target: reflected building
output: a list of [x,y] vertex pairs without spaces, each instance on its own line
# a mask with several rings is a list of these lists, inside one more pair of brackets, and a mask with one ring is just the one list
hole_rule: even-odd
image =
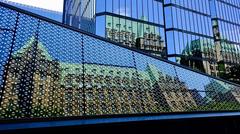
[[189,109],[197,107],[197,105],[191,93],[185,83],[180,81],[177,77],[173,77],[162,72],[156,67],[149,64],[145,70],[137,70],[131,67],[119,67],[108,65],[73,63],[69,63],[61,61],[55,60],[41,42],[39,42],[34,37],[28,41],[28,43],[15,52],[9,62],[11,65],[7,72],[7,78],[0,107],[1,115],[8,117],[29,117],[58,116],[79,116],[84,114],[91,115],[116,114],[152,113],[166,112],[171,111],[186,111]]
[[65,0],[64,13],[64,23],[82,29],[86,31],[103,37],[130,47],[137,48],[148,53],[162,57],[166,57],[166,50],[165,41],[163,13],[163,2],[156,0]]
[[[201,0],[197,1],[191,0],[175,1],[165,0],[165,10],[166,30],[167,44],[168,54],[169,60],[179,63],[181,63],[185,65],[204,72],[211,74],[215,76],[216,74],[215,70],[216,66],[214,60],[216,60],[215,48],[214,43],[214,38],[212,30],[211,14],[210,9],[210,5],[209,0]],[[210,71],[210,65],[214,66]]]
[[239,6],[240,2],[235,0],[232,1],[228,0],[223,1],[217,0],[205,0],[197,1],[189,0],[177,1],[173,1],[165,0],[165,12],[167,45],[169,60],[188,66],[214,76],[222,77],[234,81],[240,81],[236,78],[226,78],[226,74],[231,73],[231,68],[239,64],[240,55],[239,46],[239,28],[239,19],[238,15],[240,10]]
[[[215,50],[216,50],[214,43],[210,44],[211,43],[206,40],[202,40],[199,39],[195,40],[194,40],[188,44],[187,45],[185,49],[183,50],[183,54],[189,54],[193,56],[191,57],[182,57],[180,60],[180,64],[185,65],[197,70],[210,74],[214,76],[218,73],[218,67],[216,63],[218,59],[217,58],[217,54]],[[206,60],[201,60],[204,59]]]
[[[239,20],[240,8],[240,2],[237,0],[226,0],[222,1],[216,0],[212,0],[210,1],[212,12],[212,22],[214,35],[215,45],[219,47],[220,49],[219,57],[218,61],[220,65],[220,70],[219,68],[220,74],[218,75],[223,76],[230,73],[231,73],[231,68],[235,68],[234,67],[239,65],[240,61],[240,31],[240,24]],[[233,78],[233,76],[229,76],[228,80],[235,82],[240,82],[239,78]]]
[[[199,39],[191,42],[189,46],[188,43],[186,47],[183,51],[183,53],[187,53],[192,55],[194,57],[185,57],[180,59],[180,64],[185,65],[197,70],[204,72],[213,76],[219,76],[223,73],[228,73],[230,72],[230,68],[233,63],[229,61],[231,60],[229,59],[234,59],[239,62],[239,58],[238,58],[233,55],[237,55],[238,51],[233,47],[235,46],[228,44],[227,46],[226,42],[224,42],[220,43],[226,45],[225,47],[221,47],[219,43],[214,43],[210,44],[205,40],[199,40]],[[205,62],[204,60],[200,59],[205,59]]]

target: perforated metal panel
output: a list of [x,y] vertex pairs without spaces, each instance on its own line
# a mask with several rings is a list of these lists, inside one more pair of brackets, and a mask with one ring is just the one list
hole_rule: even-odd
[[240,110],[240,91],[238,86],[186,69],[172,63],[169,63],[123,47],[105,41],[82,33],[71,30],[35,17],[30,16],[4,7],[0,7],[0,88],[0,118],[3,119],[31,118],[40,117],[46,118],[51,117],[63,117],[101,115],[121,115],[153,113],[180,112],[215,111],[223,111]]

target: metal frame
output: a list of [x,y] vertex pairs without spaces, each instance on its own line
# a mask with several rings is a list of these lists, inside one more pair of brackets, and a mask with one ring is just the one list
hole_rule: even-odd
[[211,17],[211,15],[199,12],[192,9],[187,8],[173,3],[169,3],[171,4],[165,4],[164,7],[171,7],[172,6],[182,9],[193,12],[197,14],[209,17]]
[[183,30],[178,28],[168,28],[167,27],[166,32],[171,31],[176,31],[185,33],[189,34],[203,37],[211,39],[214,39],[214,37],[210,36],[197,33],[188,31],[187,30]]

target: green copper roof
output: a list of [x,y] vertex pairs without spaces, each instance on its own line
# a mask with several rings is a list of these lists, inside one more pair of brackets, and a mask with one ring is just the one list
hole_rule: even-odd
[[[117,77],[117,76],[122,78],[125,77],[131,78],[132,77],[138,73],[143,79],[150,79],[148,72],[142,71],[136,71],[136,69],[135,68],[123,67],[118,67],[107,65],[88,64],[87,64],[84,64],[85,73],[89,75],[97,75],[108,76]],[[66,74],[82,74],[83,70],[83,64],[77,64],[61,62],[60,65],[60,66],[62,70],[63,75]]]
[[[154,83],[158,81],[160,77],[160,75],[165,76],[168,74],[164,74],[160,69],[153,65],[149,64],[147,66],[144,70],[137,70],[136,68],[130,67],[121,67],[109,65],[88,64],[84,63],[84,68],[85,76],[87,75],[98,76],[103,77],[110,76],[113,78],[117,78],[117,77],[122,79],[125,78],[130,78],[128,79],[136,78],[140,79],[144,81],[149,81],[151,85],[147,85],[152,87],[152,83]],[[82,76],[83,72],[83,64],[81,63],[70,63],[61,61],[57,61],[59,62],[60,72],[60,83],[62,84],[66,84],[66,77],[72,77],[77,78],[74,76]],[[35,48],[32,46],[34,45],[36,40],[35,38],[31,38],[28,42],[17,51],[14,54],[14,56],[21,56],[25,53],[31,51],[31,48]],[[53,61],[53,60],[52,56],[48,53],[48,51],[41,42],[38,42],[37,47],[37,51],[39,55],[44,56],[45,60]],[[76,80],[69,79],[71,80],[67,84],[72,84],[76,86],[79,86],[80,82],[78,84]]]
[[191,40],[190,46],[188,43],[185,49],[184,48],[183,53],[191,53],[193,51],[200,50],[198,51],[205,52],[209,52],[207,51],[211,50],[209,51],[214,50],[214,43],[212,43],[208,40],[204,40],[199,39],[192,41]]
[[[30,40],[28,40],[26,44],[22,46],[19,50],[14,52],[13,55],[15,57],[21,56],[21,54],[22,54],[26,51],[30,49],[31,46],[33,46],[36,40],[35,37],[31,37],[33,38],[30,38]],[[42,55],[45,56],[46,59],[51,60],[52,60],[52,59],[44,45],[40,42],[39,41],[37,45],[38,49],[39,50],[40,50]]]
[[[215,51],[215,44],[208,40],[197,39],[197,40],[192,41],[189,46],[189,44],[188,43],[185,49],[184,48],[183,53],[192,53],[192,51],[194,51],[198,50],[202,52]],[[238,53],[236,54],[240,53],[238,50],[237,52],[237,46],[233,44],[230,44],[223,40],[221,42],[221,51],[223,52]]]

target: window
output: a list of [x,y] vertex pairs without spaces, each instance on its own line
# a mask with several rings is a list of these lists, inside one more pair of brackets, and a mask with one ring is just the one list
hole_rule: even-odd
[[119,5],[121,0],[114,0],[113,5],[113,13],[120,14],[120,5]]
[[178,33],[180,32],[175,32],[174,30],[174,36],[175,46],[176,54],[180,54],[179,41],[179,34]]
[[[108,25],[109,24],[106,24],[105,20],[105,16],[98,16],[96,19],[96,25],[97,29],[96,30],[96,34],[100,36],[105,37],[105,30]],[[107,23],[110,23],[111,26],[111,21],[111,17],[108,17],[108,19],[110,22]]]
[[[149,7],[148,9],[148,0],[143,0],[142,3],[143,1],[142,5],[143,3],[143,12],[144,20],[147,21],[149,20],[149,16],[148,11]],[[149,1],[150,1],[151,0],[149,0]]]
[[[112,9],[113,4],[112,0],[106,0],[106,11],[108,12],[112,12],[112,11],[113,7]],[[97,0],[102,2],[104,0]]]
[[163,11],[163,6],[161,2],[158,2],[158,17],[159,23],[157,24],[162,24],[163,25],[164,24]]
[[153,4],[154,18],[154,23],[157,23],[158,25],[159,21],[158,16],[159,18],[158,9],[158,2],[155,0],[154,0]]
[[171,7],[166,7],[165,10],[165,15],[166,13],[165,17],[166,23],[166,28],[172,28],[173,26],[172,21],[173,21],[171,16],[172,16],[171,8],[172,9]]
[[177,28],[178,24],[177,20],[177,16],[176,12],[177,12],[175,7],[173,7],[172,10],[173,23],[173,27],[176,28]]
[[143,20],[145,19],[145,16],[143,14],[143,5],[142,1],[144,0],[138,0],[137,3],[137,9],[138,15],[138,19]]
[[126,16],[126,5],[125,0],[118,0],[120,1],[119,14],[120,15]]
[[137,18],[137,0],[132,0],[132,16],[133,18]]
[[126,10],[125,8],[126,12],[126,16],[131,17],[132,17],[132,10],[131,3],[132,5],[132,0],[126,0]]
[[149,21],[150,22],[154,22],[154,18],[153,7],[153,0],[148,0],[148,9],[149,17],[148,15]]
[[168,50],[168,54],[175,54],[175,50],[174,41],[174,36],[172,30],[171,32],[167,32],[167,36]]
[[[105,0],[96,0],[96,13],[104,12],[105,10]],[[107,1],[108,1],[109,0],[107,0]]]

